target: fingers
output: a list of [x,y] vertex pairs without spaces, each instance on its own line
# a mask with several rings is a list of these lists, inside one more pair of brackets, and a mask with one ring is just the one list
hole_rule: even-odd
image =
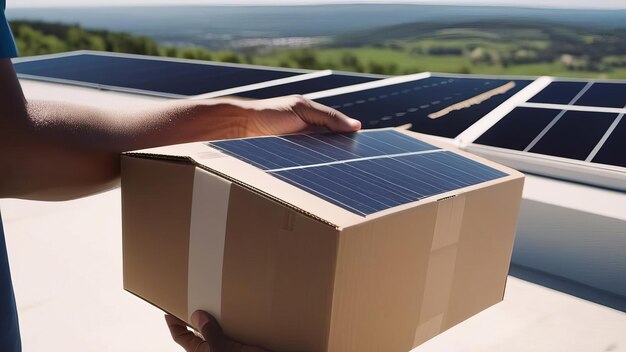
[[222,339],[224,339],[223,332],[220,325],[215,318],[207,313],[208,312],[198,310],[193,313],[191,319],[193,324],[202,334],[207,341],[209,341],[209,346],[210,344],[212,349],[216,350],[215,345],[221,342]]
[[197,311],[192,314],[191,320],[193,324],[202,334],[208,343],[207,346],[210,352],[229,352],[233,351],[244,352],[270,352],[264,349],[252,346],[248,346],[232,340],[224,334],[222,329],[217,320],[211,315],[203,311]]
[[[182,320],[170,315],[165,315],[165,319],[173,339],[178,344],[187,352],[210,352],[209,347],[203,339],[197,336],[192,332],[187,329],[187,325]],[[206,346],[200,346],[204,344]]]
[[339,132],[353,132],[358,130],[362,127],[360,121],[351,118],[336,110],[319,103],[306,99],[302,98],[294,107],[294,112],[307,123],[317,125],[321,125],[327,127],[329,130]]

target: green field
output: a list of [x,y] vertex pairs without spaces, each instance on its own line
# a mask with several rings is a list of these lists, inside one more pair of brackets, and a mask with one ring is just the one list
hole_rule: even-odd
[[[316,58],[316,64],[306,68],[325,69],[392,74],[407,74],[421,72],[438,72],[506,75],[521,75],[540,76],[545,75],[567,77],[594,78],[626,78],[626,67],[609,68],[602,71],[571,70],[560,62],[519,64],[507,66],[496,64],[474,64],[468,57],[447,55],[418,55],[381,48],[366,47],[364,48],[350,48],[332,49],[322,48],[312,49]],[[292,57],[297,51],[281,51],[269,55],[257,56],[253,58],[252,63],[262,65],[273,66],[302,67]],[[362,69],[355,69],[355,66],[342,64],[342,58],[347,54],[357,57]],[[386,68],[381,72],[371,68],[382,67]]]
[[546,75],[572,77],[626,78],[626,29],[610,30],[588,29],[543,23],[522,23],[476,22],[451,26],[443,24],[423,23],[406,24],[338,37],[329,46],[303,49],[280,50],[253,57],[253,62],[267,65],[315,68],[381,73],[392,75],[427,71],[438,72],[510,75]]

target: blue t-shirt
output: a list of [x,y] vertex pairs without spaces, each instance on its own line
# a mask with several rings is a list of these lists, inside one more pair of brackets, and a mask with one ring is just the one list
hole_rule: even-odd
[[5,242],[1,216],[0,217],[0,351],[13,352],[17,352],[21,351],[21,345],[16,306],[13,291]]
[[[17,313],[10,273],[7,253],[1,216],[0,217],[0,351],[7,352],[21,352],[21,346]],[[0,58],[17,57],[17,52],[14,40],[4,14],[5,4],[5,0],[0,0]]]
[[0,0],[0,58],[17,57],[17,51],[13,37],[9,26],[4,13],[5,8],[6,4],[6,0]]

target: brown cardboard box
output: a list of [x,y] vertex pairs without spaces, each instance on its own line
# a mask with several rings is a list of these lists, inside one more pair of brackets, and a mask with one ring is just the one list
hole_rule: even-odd
[[459,151],[454,152],[507,173],[509,176],[409,203],[363,217],[334,205],[202,143],[192,143],[127,153],[122,158],[124,289],[186,321],[197,308],[207,310],[217,317],[227,334],[236,339],[278,351],[384,352],[404,352],[503,299],[524,177],[516,171]]

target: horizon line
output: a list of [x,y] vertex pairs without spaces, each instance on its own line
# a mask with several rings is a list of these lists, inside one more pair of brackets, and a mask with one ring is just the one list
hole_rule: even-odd
[[105,4],[86,4],[84,3],[72,5],[65,4],[53,5],[46,4],[38,5],[14,6],[13,4],[5,10],[9,13],[11,9],[67,9],[90,8],[117,8],[140,7],[292,7],[330,5],[384,5],[435,6],[481,7],[528,9],[550,9],[573,10],[594,10],[607,11],[616,10],[621,11],[626,10],[626,5],[622,7],[615,6],[579,5],[576,6],[547,3],[549,4],[533,4],[525,5],[496,3],[498,1],[478,1],[475,3],[459,2],[454,0],[441,2],[430,0],[419,0],[408,2],[387,1],[375,0],[354,0],[320,1],[301,1],[285,4],[278,4],[275,2],[255,2],[251,1],[239,3],[218,2],[211,4],[205,4],[194,2],[190,2],[174,4],[164,4],[159,2],[149,3],[135,3],[115,4],[111,5]]

